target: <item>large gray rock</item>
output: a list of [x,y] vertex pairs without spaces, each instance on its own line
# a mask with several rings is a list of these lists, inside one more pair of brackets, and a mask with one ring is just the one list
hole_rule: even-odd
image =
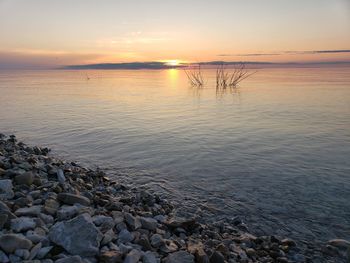
[[167,263],[194,263],[194,256],[189,253],[185,251],[180,251],[170,254],[166,257],[164,262]]
[[69,193],[59,193],[57,197],[57,199],[63,203],[70,205],[74,205],[74,204],[78,203],[82,205],[86,206],[90,205],[90,200],[86,197],[79,195],[77,195]]
[[9,179],[3,179],[5,180],[0,180],[0,199],[12,199],[14,196],[12,181]]
[[96,255],[99,251],[100,242],[103,236],[102,234],[95,226],[92,222],[90,215],[86,214],[82,214],[70,220],[62,222],[59,222],[52,226],[49,232],[49,237],[52,242],[63,247],[68,253],[75,255],[88,256],[92,256]]
[[32,242],[24,237],[20,235],[12,234],[5,234],[0,236],[0,247],[4,252],[8,253],[12,253],[17,249],[30,249],[32,245]]

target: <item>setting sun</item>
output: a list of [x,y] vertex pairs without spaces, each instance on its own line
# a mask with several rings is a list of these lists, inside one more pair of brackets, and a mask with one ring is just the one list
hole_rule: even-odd
[[178,59],[174,60],[168,60],[164,61],[166,65],[171,66],[179,66],[181,64],[180,60],[176,60]]

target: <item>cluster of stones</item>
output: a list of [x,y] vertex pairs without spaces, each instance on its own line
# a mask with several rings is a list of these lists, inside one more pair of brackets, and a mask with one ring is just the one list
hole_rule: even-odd
[[[241,221],[236,219],[209,224],[198,223],[194,218],[179,218],[174,215],[174,208],[170,202],[156,195],[133,188],[129,188],[118,182],[112,181],[100,170],[93,170],[82,167],[73,162],[67,162],[49,155],[49,148],[30,147],[16,140],[15,136],[6,137],[0,134],[0,262],[49,262],[65,263],[74,262],[139,263],[185,263],[282,262],[305,262],[305,258],[299,251],[294,241],[273,236],[256,237],[248,233]],[[326,246],[331,251],[338,251],[337,247],[348,248],[349,244],[344,240],[335,240]]]

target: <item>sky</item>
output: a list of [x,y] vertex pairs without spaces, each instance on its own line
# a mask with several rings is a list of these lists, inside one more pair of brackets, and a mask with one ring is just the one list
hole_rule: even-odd
[[0,68],[45,68],[77,64],[158,61],[176,61],[193,63],[207,61],[255,61],[278,62],[315,62],[350,61],[350,0],[344,0],[146,0],[0,0]]

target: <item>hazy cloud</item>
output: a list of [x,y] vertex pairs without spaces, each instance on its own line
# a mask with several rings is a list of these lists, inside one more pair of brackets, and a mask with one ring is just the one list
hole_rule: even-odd
[[334,54],[345,53],[350,53],[350,49],[343,49],[339,50],[321,50],[301,51],[286,51],[270,53],[257,53],[237,54],[222,54],[216,55],[221,57],[240,56],[244,57],[257,56],[276,56],[290,54],[294,55],[303,54],[331,54],[336,53]]

